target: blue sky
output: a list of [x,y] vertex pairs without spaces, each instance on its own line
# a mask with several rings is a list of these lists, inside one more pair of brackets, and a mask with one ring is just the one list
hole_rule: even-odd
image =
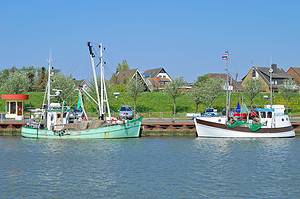
[[224,64],[221,59],[221,55],[226,48],[231,52],[230,70],[233,74],[238,73],[240,78],[245,75],[252,63],[258,65],[269,65],[271,60],[286,69],[290,66],[300,66],[300,24],[299,1],[253,0],[237,1],[205,0],[187,0],[183,1],[169,0],[153,0],[149,1],[135,0],[111,0],[107,1],[97,0],[74,1],[60,0],[17,0],[0,2],[0,69],[14,65],[18,67],[31,65],[40,66],[45,65],[50,49],[53,55],[55,67],[60,69],[66,74],[71,74],[77,78],[88,78],[91,74],[86,41],[103,42],[107,49],[105,53],[107,64],[106,73],[109,77],[115,70],[116,64],[125,58],[132,68],[138,67],[142,71],[149,68],[164,66],[173,77],[182,76],[189,81],[195,80],[197,76],[210,72],[224,72]]

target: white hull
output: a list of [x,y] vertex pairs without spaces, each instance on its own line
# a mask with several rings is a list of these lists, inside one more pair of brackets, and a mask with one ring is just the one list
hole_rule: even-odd
[[200,137],[206,137],[225,138],[233,138],[238,137],[251,138],[255,137],[268,138],[283,138],[292,137],[296,136],[294,130],[291,130],[279,132],[274,132],[270,133],[266,132],[262,133],[258,132],[246,132],[228,129],[221,128],[203,124],[198,124],[195,118],[194,120],[197,132],[197,136]]

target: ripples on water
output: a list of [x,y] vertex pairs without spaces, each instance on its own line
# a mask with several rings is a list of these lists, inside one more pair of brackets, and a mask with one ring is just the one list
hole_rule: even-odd
[[300,138],[284,139],[221,139],[177,138],[149,138],[106,140],[35,140],[16,138],[9,138],[1,137],[0,142],[1,151],[0,156],[0,198],[131,198],[300,198]]

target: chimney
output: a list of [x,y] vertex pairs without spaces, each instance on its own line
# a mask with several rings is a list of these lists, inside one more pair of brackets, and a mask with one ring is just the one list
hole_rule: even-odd
[[272,68],[274,72],[277,71],[277,64],[271,64],[271,68]]

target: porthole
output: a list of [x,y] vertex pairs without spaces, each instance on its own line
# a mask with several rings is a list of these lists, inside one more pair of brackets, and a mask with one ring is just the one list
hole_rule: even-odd
[[282,118],[282,121],[284,121],[284,118]]
[[287,121],[290,119],[286,118],[286,122]]
[[221,119],[219,119],[218,122],[221,122]]

